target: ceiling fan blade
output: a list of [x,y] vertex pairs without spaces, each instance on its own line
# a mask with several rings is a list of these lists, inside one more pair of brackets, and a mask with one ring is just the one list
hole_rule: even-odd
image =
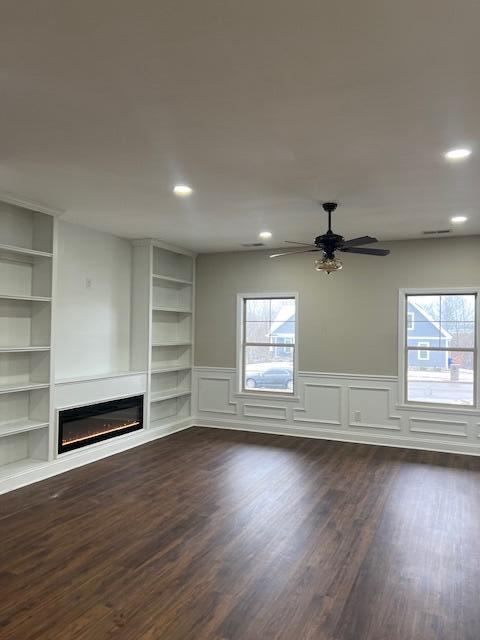
[[345,241],[344,246],[347,247],[352,247],[360,245],[370,244],[378,242],[376,238],[368,236],[362,236],[364,237],[360,237]]
[[368,255],[382,256],[386,256],[390,254],[390,250],[386,249],[380,249],[361,247],[350,247],[346,246],[346,247],[340,249],[340,251],[348,253],[352,253]]
[[276,254],[273,254],[268,257],[273,258],[291,255],[304,253],[311,252],[315,252],[320,250],[315,248],[316,249],[305,249],[298,251],[294,251]]
[[308,246],[313,247],[316,246],[312,243],[308,243],[292,241],[283,241],[286,243],[302,246]]

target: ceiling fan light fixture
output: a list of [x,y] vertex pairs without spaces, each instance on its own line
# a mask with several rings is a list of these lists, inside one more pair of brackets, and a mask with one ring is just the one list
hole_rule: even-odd
[[343,263],[339,259],[335,257],[331,258],[325,256],[321,259],[317,259],[314,261],[315,269],[318,271],[322,271],[328,275],[333,272],[341,270],[343,267]]

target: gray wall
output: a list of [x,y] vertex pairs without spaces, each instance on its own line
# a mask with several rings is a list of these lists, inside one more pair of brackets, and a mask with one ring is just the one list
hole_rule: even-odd
[[382,258],[343,254],[344,270],[327,276],[314,270],[312,253],[269,261],[268,256],[271,251],[206,254],[200,255],[197,260],[196,323],[196,339],[195,362],[196,366],[236,367],[236,293],[299,291],[299,370],[306,371],[397,375],[397,325],[398,289],[405,287],[447,287],[480,285],[480,236],[447,238],[379,243],[379,246],[391,248],[391,256]]

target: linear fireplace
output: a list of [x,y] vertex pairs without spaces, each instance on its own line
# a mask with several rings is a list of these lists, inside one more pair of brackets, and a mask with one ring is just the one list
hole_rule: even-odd
[[143,395],[125,398],[59,411],[59,428],[58,453],[63,453],[117,436],[132,432],[143,428]]

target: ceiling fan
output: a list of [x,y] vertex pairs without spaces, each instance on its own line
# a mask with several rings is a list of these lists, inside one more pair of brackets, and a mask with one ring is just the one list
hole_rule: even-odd
[[359,246],[379,242],[375,237],[365,236],[347,240],[342,236],[334,233],[331,228],[331,214],[337,209],[337,203],[331,202],[326,202],[321,205],[328,216],[328,229],[326,233],[316,237],[313,244],[308,244],[299,242],[285,241],[291,244],[299,245],[303,245],[311,248],[270,255],[270,258],[274,258],[301,253],[322,251],[323,255],[322,258],[315,260],[315,266],[317,271],[324,271],[328,275],[332,272],[342,269],[343,265],[341,261],[335,256],[335,251],[368,255],[381,256],[387,256],[391,251],[387,249],[371,248]]

